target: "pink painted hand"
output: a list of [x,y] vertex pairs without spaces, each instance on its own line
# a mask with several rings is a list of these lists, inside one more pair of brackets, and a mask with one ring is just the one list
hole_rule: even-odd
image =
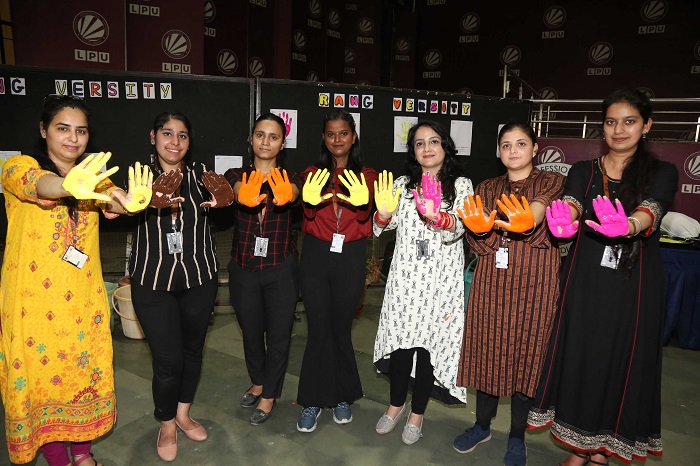
[[569,238],[573,236],[578,229],[579,224],[578,220],[573,222],[571,216],[571,211],[568,203],[560,200],[555,200],[550,207],[546,207],[546,216],[548,227],[553,235],[558,238]]
[[421,192],[420,194],[413,188],[413,194],[416,204],[416,206],[420,214],[432,220],[437,216],[441,203],[441,184],[433,174],[426,172],[422,174],[421,187]]
[[619,200],[615,199],[615,207],[612,203],[609,198],[598,196],[593,202],[593,208],[600,223],[597,223],[591,220],[586,220],[586,224],[598,232],[611,238],[628,235],[629,231],[628,219],[623,207]]

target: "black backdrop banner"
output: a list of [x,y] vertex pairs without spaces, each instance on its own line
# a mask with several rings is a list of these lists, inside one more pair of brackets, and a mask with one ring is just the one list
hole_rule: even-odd
[[[379,170],[391,170],[397,176],[402,173],[406,152],[395,151],[395,119],[409,117],[439,121],[449,129],[454,120],[473,124],[470,154],[461,157],[467,175],[475,183],[505,172],[496,154],[498,125],[512,121],[528,121],[530,104],[526,101],[424,91],[300,81],[192,76],[155,73],[138,73],[0,66],[0,151],[18,151],[28,155],[34,154],[43,97],[57,93],[84,96],[92,112],[89,152],[112,151],[110,166],[119,165],[122,169],[111,178],[119,186],[126,186],[127,167],[137,161],[148,162],[151,149],[149,134],[154,116],[163,111],[179,111],[185,113],[193,123],[192,157],[214,169],[215,155],[243,155],[245,163],[248,146],[247,140],[254,115],[278,109],[295,111],[296,147],[286,149],[288,168],[298,171],[315,162],[320,154],[323,115],[340,108],[359,115],[362,155],[367,165]],[[117,229],[129,224],[127,218],[102,223],[104,229]],[[4,233],[5,214],[0,210],[0,235]],[[419,110],[421,101],[429,107],[424,113]],[[436,105],[436,112],[429,111],[432,104]]]
[[[34,154],[39,132],[39,122],[44,96],[57,93],[84,96],[91,112],[89,152],[109,151],[113,153],[109,166],[120,165],[120,170],[111,177],[115,184],[126,187],[127,167],[137,161],[148,162],[151,151],[149,133],[155,116],[164,111],[178,111],[184,113],[192,123],[194,131],[191,148],[192,158],[214,169],[214,155],[245,155],[252,114],[253,81],[241,78],[198,77],[156,73],[138,73],[53,69],[11,66],[0,66],[0,105],[0,151],[17,151],[30,155]],[[120,226],[126,219],[101,223],[106,229]],[[1,213],[0,226],[5,226],[6,222],[3,206]]]
[[[485,179],[506,172],[497,156],[497,135],[500,124],[516,121],[529,122],[530,101],[504,99],[458,94],[327,83],[323,84],[297,81],[263,79],[256,82],[256,109],[259,114],[274,109],[297,110],[297,147],[293,149],[286,148],[286,163],[291,170],[302,170],[318,160],[323,129],[322,122],[325,115],[337,109],[360,114],[360,129],[361,151],[365,164],[378,170],[390,170],[397,176],[403,173],[406,152],[394,152],[394,117],[414,117],[441,122],[449,131],[452,121],[473,121],[471,153],[461,158],[467,175],[476,184]],[[440,109],[437,113],[418,112],[418,102],[425,100],[429,104],[438,101]],[[442,113],[442,103],[450,104],[459,103],[459,114]],[[461,116],[461,104],[470,104],[471,108],[468,116]],[[406,111],[406,101],[413,99],[414,111]],[[336,96],[342,96],[345,106],[335,106]],[[351,96],[358,96],[357,108],[352,105]],[[394,106],[396,101],[400,102],[402,110],[396,110]],[[324,101],[327,93],[329,100],[327,107]]]

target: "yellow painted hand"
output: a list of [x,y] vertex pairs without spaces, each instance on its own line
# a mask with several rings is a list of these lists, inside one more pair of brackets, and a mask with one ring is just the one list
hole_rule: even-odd
[[250,175],[249,180],[244,172],[238,194],[238,202],[249,207],[257,207],[262,201],[266,199],[266,194],[260,194],[260,192],[265,176],[262,172],[256,169]]
[[522,195],[522,205],[518,200],[515,195],[511,194],[510,199],[504,194],[502,194],[502,201],[497,199],[496,202],[500,210],[507,215],[509,221],[505,222],[501,220],[496,220],[495,224],[502,228],[512,232],[519,233],[527,232],[533,229],[535,225],[534,215],[531,210],[528,202],[526,198]]
[[62,187],[74,197],[77,199],[94,199],[107,202],[113,201],[111,197],[107,195],[95,192],[95,187],[103,180],[107,178],[118,170],[118,167],[114,167],[100,174],[100,169],[105,165],[112,155],[111,152],[101,152],[97,154],[92,154],[87,157],[80,163],[72,168],[68,173],[62,183]]
[[134,167],[129,167],[128,176],[128,182],[129,188],[124,206],[125,210],[131,213],[135,213],[146,209],[151,201],[152,193],[153,175],[149,168],[145,165],[142,167],[139,162],[136,162]]
[[286,170],[277,168],[272,168],[270,174],[267,175],[267,180],[273,192],[274,196],[273,203],[278,206],[284,205],[290,202],[293,198],[293,191],[292,186],[287,174]]
[[401,125],[400,132],[399,133],[395,133],[395,136],[402,140],[404,142],[406,142],[408,137],[408,133],[410,129],[412,126],[412,124],[408,122],[403,122]]
[[346,196],[340,193],[335,195],[340,199],[349,203],[355,206],[361,206],[366,205],[369,201],[369,190],[366,184],[365,178],[363,173],[361,173],[361,181],[357,177],[355,173],[347,169],[344,171],[345,179],[341,174],[337,177],[343,185],[349,190],[350,196]]
[[318,170],[312,174],[308,175],[302,190],[302,198],[304,202],[313,205],[317,205],[333,196],[333,193],[328,193],[322,196],[321,197],[321,192],[330,175],[327,169]]
[[399,198],[401,193],[401,187],[397,188],[395,194],[393,191],[393,173],[392,173],[385,170],[379,174],[378,179],[374,183],[374,200],[380,217],[384,219],[391,217],[398,207]]
[[457,212],[461,218],[466,227],[471,231],[478,234],[489,232],[493,227],[496,215],[496,211],[494,210],[490,213],[489,218],[485,216],[480,196],[478,194],[475,199],[472,195],[468,195],[467,199],[463,200],[464,211],[457,209]]

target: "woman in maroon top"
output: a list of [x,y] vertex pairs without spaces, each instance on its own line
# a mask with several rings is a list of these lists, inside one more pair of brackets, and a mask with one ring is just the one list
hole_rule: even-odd
[[291,206],[299,196],[299,177],[293,173],[289,175],[283,168],[283,153],[286,129],[284,121],[276,115],[268,113],[257,118],[250,139],[250,165],[244,168],[227,170],[225,176],[232,186],[238,202],[235,217],[232,256],[228,269],[230,275],[229,288],[232,304],[242,331],[246,365],[252,384],[240,399],[241,407],[257,407],[250,418],[250,424],[259,425],[267,421],[272,414],[275,401],[281,394],[288,360],[291,332],[298,295],[297,279],[298,267],[296,236],[292,230]]
[[371,206],[371,191],[366,187],[373,184],[377,177],[376,171],[363,166],[360,156],[359,142],[353,117],[345,111],[335,111],[324,118],[320,160],[316,164],[307,168],[301,176],[306,180],[303,190],[304,214],[302,229],[305,234],[300,262],[301,290],[308,321],[308,337],[300,375],[297,403],[303,407],[297,426],[300,432],[313,432],[322,407],[332,407],[335,423],[344,424],[353,421],[349,404],[363,395],[351,338],[352,320],[364,288],[366,239],[372,235]]

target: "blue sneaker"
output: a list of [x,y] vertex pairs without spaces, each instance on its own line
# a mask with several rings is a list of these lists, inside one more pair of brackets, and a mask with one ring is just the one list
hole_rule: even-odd
[[511,437],[508,441],[508,449],[506,454],[504,457],[504,466],[526,466],[527,460],[527,450],[523,440]]
[[353,418],[351,410],[349,404],[346,402],[342,402],[333,408],[333,417],[334,421],[338,424],[346,424],[351,422]]
[[491,434],[490,429],[483,430],[480,426],[475,424],[473,427],[468,429],[463,433],[456,437],[453,443],[453,446],[456,451],[460,453],[468,453],[474,450],[478,444],[485,442],[491,439]]
[[297,425],[297,430],[301,432],[312,432],[316,429],[317,425],[317,419],[321,412],[321,407],[306,407],[302,409],[301,414],[298,420]]

